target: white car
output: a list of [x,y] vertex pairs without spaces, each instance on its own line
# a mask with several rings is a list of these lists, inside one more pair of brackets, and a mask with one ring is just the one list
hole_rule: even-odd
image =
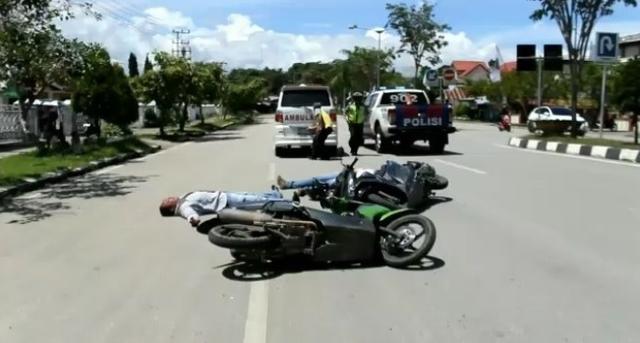
[[[529,115],[528,120],[528,128],[531,133],[534,133],[538,131],[556,131],[563,132],[570,129],[572,118],[572,110],[564,107],[557,107],[543,106],[535,108]],[[576,113],[576,120],[579,126],[579,134],[584,135],[589,129],[588,122],[578,113]]]
[[442,105],[431,105],[428,96],[423,90],[415,89],[401,89],[383,89],[370,93],[365,102],[366,116],[364,130],[365,135],[375,139],[375,147],[378,152],[383,152],[392,142],[398,142],[405,147],[410,147],[414,142],[419,140],[428,141],[431,150],[436,153],[443,153],[445,145],[449,143],[448,135],[457,130],[450,124],[449,109]]
[[290,149],[307,148],[312,146],[313,140],[313,133],[308,129],[314,122],[315,116],[313,112],[314,106],[320,105],[323,110],[330,114],[334,122],[333,131],[325,141],[325,145],[330,149],[337,151],[338,140],[337,115],[329,87],[325,86],[308,85],[299,85],[297,86],[284,86],[281,91],[275,116],[276,125],[275,144],[275,152],[276,156],[280,156]]

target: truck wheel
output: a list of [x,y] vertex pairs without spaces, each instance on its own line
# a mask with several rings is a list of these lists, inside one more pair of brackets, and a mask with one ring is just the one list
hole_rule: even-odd
[[378,153],[382,153],[386,151],[388,148],[389,144],[389,140],[385,138],[379,125],[377,125],[375,131],[375,149]]
[[430,139],[429,142],[429,147],[431,152],[435,154],[442,154],[444,151],[445,145],[446,145],[444,140],[439,138],[437,139]]

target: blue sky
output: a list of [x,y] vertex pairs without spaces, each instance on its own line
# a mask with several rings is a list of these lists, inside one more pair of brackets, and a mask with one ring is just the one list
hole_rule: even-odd
[[[348,31],[347,27],[355,23],[365,26],[378,26],[386,23],[387,13],[384,6],[389,0],[352,0],[348,1],[326,0],[311,1],[279,0],[264,1],[256,0],[214,0],[209,2],[190,0],[177,1],[173,0],[138,1],[136,6],[142,7],[161,6],[180,11],[189,16],[202,25],[213,22],[222,22],[231,13],[240,13],[250,16],[255,23],[263,27],[282,32],[289,32],[307,34],[330,33],[335,34]],[[537,1],[519,0],[441,0],[436,2],[436,15],[439,20],[452,26],[453,31],[463,31],[475,38],[502,30],[510,30],[530,23],[529,16],[536,7]],[[603,22],[638,20],[640,16],[640,10],[627,8],[618,4],[614,16],[604,19]]]
[[[195,59],[208,60],[223,60],[235,67],[276,67],[287,68],[292,62],[329,61],[342,56],[340,51],[357,45],[374,47],[376,43],[375,34],[348,30],[349,25],[357,24],[363,27],[374,27],[384,25],[388,16],[385,7],[387,1],[375,0],[340,1],[336,0],[309,1],[303,0],[213,0],[207,1],[177,0],[95,0],[96,8],[106,16],[99,23],[89,18],[80,18],[62,25],[67,35],[104,44],[115,59],[124,60],[130,51],[143,55],[158,50],[171,51],[171,29],[175,26],[188,26],[192,31],[191,40]],[[528,18],[538,2],[525,0],[439,0],[436,4],[436,19],[453,27],[447,35],[450,44],[441,54],[445,63],[455,59],[487,60],[495,57],[495,46],[499,46],[506,60],[514,59],[516,43],[562,43],[557,27],[553,22],[534,23]],[[640,9],[617,6],[615,14],[601,21],[595,30],[618,32],[623,34],[640,33]],[[402,72],[410,72],[411,61],[405,56],[395,63]],[[398,47],[398,37],[390,33],[384,37],[384,47]]]

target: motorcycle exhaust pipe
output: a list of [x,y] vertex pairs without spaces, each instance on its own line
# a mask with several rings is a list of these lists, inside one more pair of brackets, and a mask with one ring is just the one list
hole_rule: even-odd
[[218,218],[222,224],[228,224],[257,225],[255,224],[259,223],[271,221],[275,218],[267,214],[259,212],[253,212],[244,210],[230,209],[226,209],[218,212]]

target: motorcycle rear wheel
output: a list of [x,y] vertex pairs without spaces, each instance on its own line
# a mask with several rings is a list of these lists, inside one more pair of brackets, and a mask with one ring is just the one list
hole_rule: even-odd
[[211,230],[208,235],[209,241],[215,245],[225,248],[233,249],[240,248],[263,248],[268,246],[274,242],[274,238],[270,233],[259,227],[232,224],[219,226]]
[[[400,243],[397,239],[388,235],[381,237],[380,241],[382,258],[386,264],[392,267],[406,267],[419,262],[431,251],[436,239],[436,230],[435,226],[431,220],[421,215],[407,215],[393,221],[385,228],[392,231],[403,234],[404,237]],[[419,226],[422,230],[418,232],[413,228]],[[419,241],[416,247],[414,244]],[[421,242],[420,238],[424,238]]]

